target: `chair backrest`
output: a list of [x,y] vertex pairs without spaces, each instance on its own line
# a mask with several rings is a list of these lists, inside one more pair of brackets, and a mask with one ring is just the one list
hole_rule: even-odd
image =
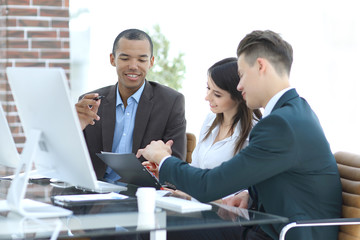
[[186,161],[187,163],[191,163],[192,161],[192,153],[195,148],[196,144],[196,136],[192,133],[186,133],[187,141],[187,148]]
[[[342,218],[360,218],[360,155],[352,153],[346,152],[336,152],[334,155],[337,163],[341,179],[342,187],[342,196],[343,200],[342,211]],[[339,235],[339,240],[351,240],[360,239],[360,225],[346,225],[344,226],[340,226]]]

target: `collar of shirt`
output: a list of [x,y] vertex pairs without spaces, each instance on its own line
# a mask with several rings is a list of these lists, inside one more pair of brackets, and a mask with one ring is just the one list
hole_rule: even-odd
[[293,88],[294,87],[289,87],[280,91],[272,97],[266,106],[264,110],[262,118],[263,118],[269,115],[274,107],[275,105],[282,96],[284,93]]
[[[134,94],[129,97],[127,101],[128,101],[128,106],[130,102],[131,101],[133,101],[130,99],[133,99],[138,103],[142,94],[143,90],[144,90],[145,82],[144,80],[144,83],[142,85]],[[117,108],[120,104],[123,107],[124,104],[123,103],[122,99],[121,99],[119,91],[115,91],[117,92],[116,102],[116,106]]]

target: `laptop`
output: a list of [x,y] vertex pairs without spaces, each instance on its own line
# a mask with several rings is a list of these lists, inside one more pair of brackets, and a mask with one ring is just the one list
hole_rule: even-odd
[[157,189],[157,190],[161,189],[161,185],[158,179],[145,167],[141,163],[137,157],[133,153],[129,154],[122,154],[107,152],[101,152],[96,155],[118,174],[121,178],[119,181],[126,183],[135,185],[143,187],[153,187]]

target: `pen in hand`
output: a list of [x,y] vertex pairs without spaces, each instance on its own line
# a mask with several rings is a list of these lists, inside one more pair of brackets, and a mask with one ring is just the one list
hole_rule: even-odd
[[105,98],[106,97],[101,95],[92,99],[96,101],[97,101],[97,100]]
[[[104,98],[105,98],[105,96],[101,95],[98,96],[91,99],[97,101]],[[94,106],[90,105],[89,104],[89,108],[92,108]]]

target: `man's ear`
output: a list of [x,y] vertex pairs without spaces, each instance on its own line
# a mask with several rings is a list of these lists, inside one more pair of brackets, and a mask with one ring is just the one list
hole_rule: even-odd
[[152,56],[150,60],[150,63],[149,70],[152,66],[153,68],[154,62],[154,56]]
[[112,52],[111,54],[110,52],[110,62],[112,66],[116,66],[115,61],[115,57]]
[[256,63],[257,63],[258,71],[264,73],[266,70],[268,62],[266,59],[262,58],[257,58]]

